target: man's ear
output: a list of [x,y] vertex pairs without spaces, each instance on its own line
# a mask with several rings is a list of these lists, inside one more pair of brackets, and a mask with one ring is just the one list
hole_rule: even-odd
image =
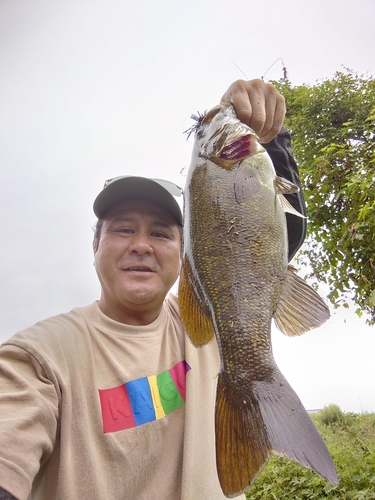
[[103,223],[103,220],[99,219],[93,229],[94,231],[94,236],[92,245],[93,247],[93,251],[94,255],[95,255],[98,249],[100,240],[102,227]]

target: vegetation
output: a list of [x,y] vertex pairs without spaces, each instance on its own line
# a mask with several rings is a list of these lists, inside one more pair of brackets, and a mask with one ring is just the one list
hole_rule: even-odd
[[299,259],[312,269],[311,277],[316,284],[320,281],[330,285],[329,298],[336,308],[340,306],[349,307],[350,302],[355,301],[357,314],[367,313],[369,324],[375,324],[375,88],[375,79],[359,76],[350,70],[335,73],[333,78],[311,85],[293,86],[287,78],[274,83],[284,96],[287,104],[286,125],[291,132],[293,151],[299,165],[308,211],[308,236]]
[[337,405],[330,405],[316,414],[311,415],[313,420],[328,448],[335,464],[340,481],[338,486],[332,485],[313,472],[290,460],[273,456],[267,466],[257,479],[247,496],[247,500],[319,500],[323,499],[336,500],[374,500],[375,496],[375,414],[365,414],[343,413]]

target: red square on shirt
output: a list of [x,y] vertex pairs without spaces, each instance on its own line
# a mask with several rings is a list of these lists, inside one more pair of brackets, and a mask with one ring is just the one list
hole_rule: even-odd
[[124,384],[114,388],[99,390],[102,414],[103,428],[104,433],[114,432],[134,427],[136,426],[127,390]]

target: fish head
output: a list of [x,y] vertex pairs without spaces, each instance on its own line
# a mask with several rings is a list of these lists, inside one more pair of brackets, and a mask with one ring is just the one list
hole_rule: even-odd
[[229,103],[223,103],[213,108],[204,115],[198,119],[198,123],[195,127],[195,154],[205,160],[209,160],[225,168],[229,169],[239,162],[246,158],[265,151],[258,141],[258,137],[252,129],[237,118],[233,105]]

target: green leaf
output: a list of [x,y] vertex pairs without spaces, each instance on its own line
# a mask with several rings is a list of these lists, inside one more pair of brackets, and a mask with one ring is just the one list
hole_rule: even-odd
[[372,307],[375,307],[375,290],[373,290],[370,294],[368,298],[369,305]]

